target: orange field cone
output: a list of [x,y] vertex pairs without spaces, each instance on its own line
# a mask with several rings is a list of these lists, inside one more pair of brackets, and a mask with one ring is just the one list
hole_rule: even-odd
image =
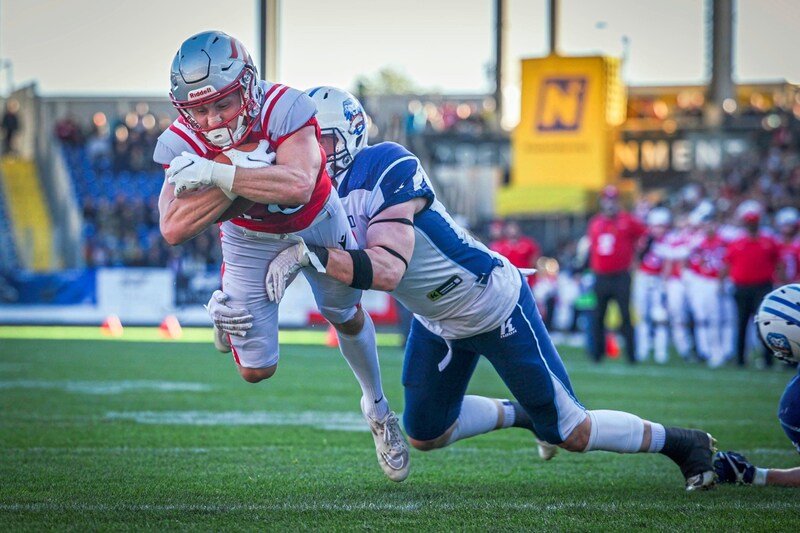
[[334,348],[338,347],[338,339],[336,329],[331,325],[328,330],[326,338],[325,345],[329,347]]
[[160,329],[161,335],[166,338],[173,339],[179,339],[182,335],[182,328],[177,318],[173,315],[169,315],[161,322]]
[[104,335],[115,337],[119,337],[123,335],[123,327],[120,320],[117,315],[112,314],[106,317],[106,319],[102,322],[101,326],[101,330]]
[[620,348],[616,336],[613,332],[606,332],[606,351],[610,358],[617,358],[620,354]]

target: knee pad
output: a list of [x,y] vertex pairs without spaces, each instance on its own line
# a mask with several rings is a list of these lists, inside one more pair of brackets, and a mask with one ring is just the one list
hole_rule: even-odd
[[357,306],[350,306],[346,308],[327,306],[320,306],[319,309],[321,315],[332,324],[341,324],[353,319],[357,312]]

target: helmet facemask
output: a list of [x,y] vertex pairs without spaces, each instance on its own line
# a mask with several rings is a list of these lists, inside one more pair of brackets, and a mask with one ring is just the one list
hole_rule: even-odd
[[[259,108],[258,101],[253,95],[257,94],[255,74],[251,69],[245,68],[235,82],[222,90],[201,100],[195,100],[188,102],[178,102],[173,99],[173,104],[191,129],[202,136],[201,137],[210,148],[218,150],[224,150],[236,147],[243,141],[256,124]],[[202,127],[195,119],[191,110],[197,107],[210,105],[237,92],[241,104],[236,114],[225,122],[211,127]]]
[[340,129],[336,128],[321,129],[320,143],[326,154],[326,170],[331,178],[335,178],[347,170],[352,163],[353,158],[348,149],[345,135]]

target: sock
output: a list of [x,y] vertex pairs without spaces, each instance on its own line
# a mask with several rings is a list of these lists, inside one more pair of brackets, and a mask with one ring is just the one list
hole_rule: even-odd
[[463,400],[461,411],[457,420],[456,425],[446,444],[449,445],[459,440],[486,433],[503,427],[506,417],[506,411],[500,400],[471,395],[466,395]]
[[389,411],[388,401],[384,397],[379,366],[374,324],[368,313],[362,309],[364,316],[364,324],[362,330],[357,335],[346,335],[336,330],[340,350],[354,374],[361,387],[363,396],[362,407],[366,415],[379,420],[386,416]]
[[[504,404],[508,404],[514,409],[514,416],[512,421],[509,425],[512,427],[517,427],[527,429],[534,432],[533,422],[532,421],[528,414],[519,402],[513,401],[503,400]],[[502,427],[509,427],[507,424]]]
[[756,467],[753,482],[754,485],[766,485],[768,469],[764,468],[760,468]]
[[650,445],[648,449],[648,453],[655,453],[659,452],[663,449],[666,438],[666,432],[664,426],[660,424],[651,422],[651,440]]
[[638,453],[641,447],[644,433],[644,422],[639,417],[625,412],[608,410],[591,410],[586,412],[591,420],[591,430],[588,444],[583,451],[601,450],[622,453]]

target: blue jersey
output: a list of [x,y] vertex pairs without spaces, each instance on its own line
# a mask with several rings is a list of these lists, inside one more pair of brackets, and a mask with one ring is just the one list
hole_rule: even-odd
[[489,250],[455,222],[437,199],[429,179],[417,158],[397,143],[385,142],[361,150],[340,182],[338,190],[355,237],[361,246],[366,245],[366,233],[369,222],[386,208],[418,198],[427,199],[427,207],[414,218],[415,246],[407,271],[392,294],[405,306],[432,332],[446,339],[470,337],[497,328],[512,311],[518,298],[521,284],[519,273],[505,258]]

